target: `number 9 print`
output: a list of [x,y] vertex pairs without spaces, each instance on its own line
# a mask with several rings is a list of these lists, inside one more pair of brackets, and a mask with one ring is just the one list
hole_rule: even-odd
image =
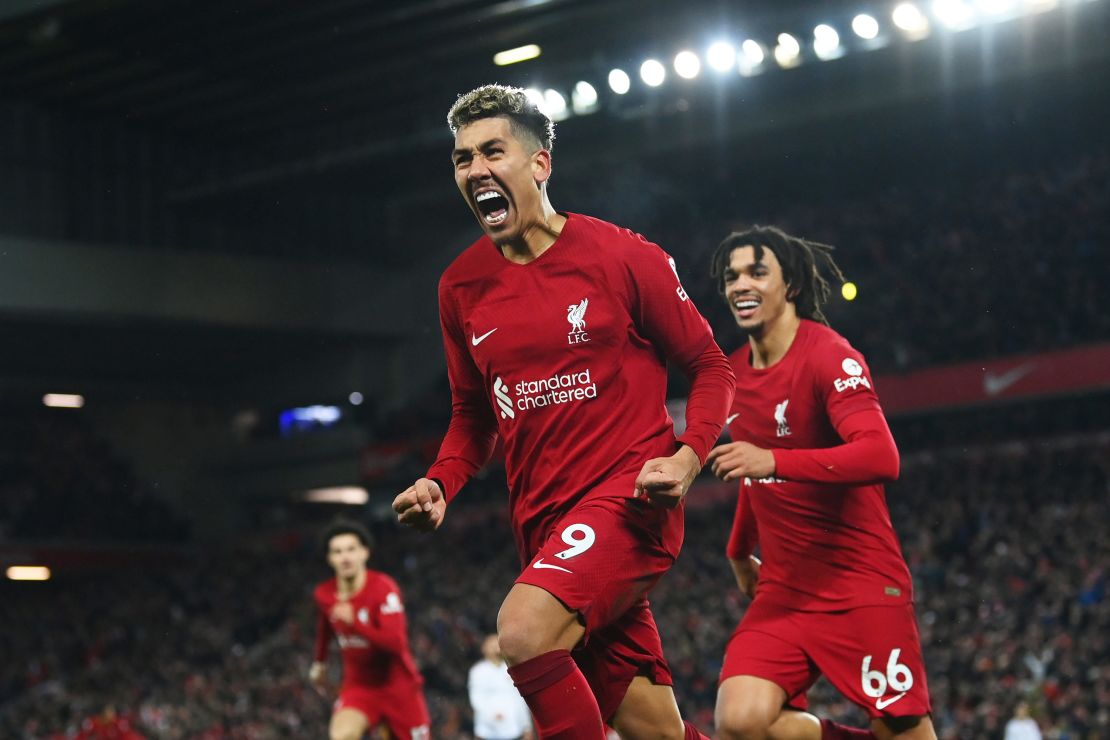
[[569,546],[568,549],[555,553],[555,557],[566,560],[583,553],[595,544],[596,538],[595,532],[590,526],[583,524],[572,524],[565,528],[561,534],[562,541]]

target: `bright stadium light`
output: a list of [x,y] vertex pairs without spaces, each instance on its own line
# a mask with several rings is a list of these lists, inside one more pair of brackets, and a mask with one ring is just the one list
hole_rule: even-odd
[[748,39],[743,42],[741,51],[738,57],[738,67],[741,74],[747,76],[753,75],[759,71],[765,59],[764,47],[756,41],[752,39]]
[[630,79],[627,73],[621,69],[615,68],[610,71],[608,75],[608,83],[612,91],[619,95],[623,95],[629,92],[630,88]]
[[348,395],[348,400],[351,405],[357,406],[361,405],[364,401],[364,397],[362,393],[358,391],[353,391]]
[[21,566],[11,566],[6,569],[6,575],[9,580],[18,581],[48,581],[51,577],[51,572],[48,566],[33,566],[23,565]]
[[853,32],[859,37],[866,40],[873,40],[878,36],[879,30],[879,25],[877,20],[872,16],[865,14],[860,14],[853,18],[852,25]]
[[546,103],[542,91],[535,88],[528,88],[524,91],[527,98],[539,108],[544,111]]
[[544,112],[555,121],[565,120],[569,115],[568,107],[565,97],[559,92],[553,89],[548,89],[543,92],[544,106]]
[[536,58],[541,55],[541,48],[535,44],[529,44],[522,46],[506,50],[496,53],[493,57],[494,64],[498,66],[505,66]]
[[1009,14],[1016,10],[1017,4],[1017,0],[977,0],[975,4],[976,9],[981,13],[988,16],[999,16]]
[[662,63],[655,59],[648,59],[641,64],[640,71],[640,76],[644,83],[651,87],[658,87],[664,82],[666,75],[665,68]]
[[928,20],[917,6],[909,2],[903,2],[894,8],[892,15],[892,22],[910,38],[916,40],[924,37],[928,34],[929,26]]
[[708,65],[717,71],[722,72],[730,70],[737,60],[737,53],[735,48],[731,44],[722,41],[713,43],[708,49],[706,56]]
[[1027,11],[1031,13],[1039,13],[1051,10],[1059,5],[1059,0],[1024,0],[1024,5]]
[[965,0],[933,0],[932,10],[940,24],[952,30],[964,30],[974,25],[975,17],[975,11]]
[[571,106],[574,112],[580,115],[590,113],[596,110],[598,102],[598,94],[595,88],[589,83],[585,81],[578,81],[575,86],[572,92],[572,101]]
[[365,505],[369,499],[368,491],[364,488],[355,486],[336,486],[308,490],[302,495],[305,501],[313,503],[329,503],[353,505]]
[[84,397],[79,394],[53,393],[48,393],[43,396],[42,401],[45,406],[53,408],[63,408],[78,409],[83,407],[85,403]]
[[858,290],[856,284],[850,281],[846,281],[841,288],[842,297],[847,301],[852,301],[858,296]]
[[777,38],[777,44],[774,50],[774,55],[776,60],[781,67],[786,68],[795,66],[799,63],[801,47],[797,39],[788,33],[781,33]]
[[836,58],[842,55],[843,50],[840,44],[840,40],[839,33],[831,26],[827,24],[820,24],[814,28],[813,35],[813,46],[815,54],[822,60],[828,60]]
[[701,67],[701,62],[697,55],[691,51],[685,50],[678,53],[673,60],[673,66],[677,74],[684,79],[693,79],[699,74]]

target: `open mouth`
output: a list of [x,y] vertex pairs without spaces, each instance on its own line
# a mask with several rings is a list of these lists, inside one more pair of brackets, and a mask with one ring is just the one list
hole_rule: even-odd
[[743,319],[747,319],[752,317],[761,304],[761,301],[755,298],[747,297],[740,297],[732,301],[731,305],[738,318]]
[[478,193],[475,197],[476,206],[484,222],[489,225],[496,225],[504,222],[508,215],[509,201],[499,192],[492,190],[488,190]]

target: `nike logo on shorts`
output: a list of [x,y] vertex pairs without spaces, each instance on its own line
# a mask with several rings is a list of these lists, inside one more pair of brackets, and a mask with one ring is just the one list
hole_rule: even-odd
[[544,563],[542,558],[535,562],[532,566],[537,569],[553,569],[562,571],[568,573],[573,573],[569,570],[560,566],[549,564]]
[[725,421],[726,425],[731,424],[739,415],[739,413],[734,413],[736,414],[729,415],[726,419]]
[[907,692],[902,692],[887,699],[883,699],[881,698],[876,701],[875,705],[877,710],[882,710],[905,696]]
[[472,335],[472,345],[477,346],[488,337],[498,329],[494,328],[484,334],[480,336]]

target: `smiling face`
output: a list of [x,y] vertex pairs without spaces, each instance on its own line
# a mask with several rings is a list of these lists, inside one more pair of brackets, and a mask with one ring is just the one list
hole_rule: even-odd
[[788,286],[784,279],[782,268],[774,252],[764,247],[758,261],[754,246],[746,245],[732,250],[728,264],[723,273],[723,292],[730,309],[739,327],[746,332],[758,338],[784,318],[796,318],[795,306],[788,298]]
[[498,245],[522,242],[525,234],[531,228],[544,223],[544,194],[542,186],[550,176],[551,166],[550,153],[525,137],[519,137],[507,117],[497,116],[476,120],[460,128],[456,134],[452,159],[457,186],[487,235]]
[[334,570],[339,578],[348,579],[356,577],[366,569],[370,551],[355,534],[345,533],[332,536],[328,543],[327,561]]

